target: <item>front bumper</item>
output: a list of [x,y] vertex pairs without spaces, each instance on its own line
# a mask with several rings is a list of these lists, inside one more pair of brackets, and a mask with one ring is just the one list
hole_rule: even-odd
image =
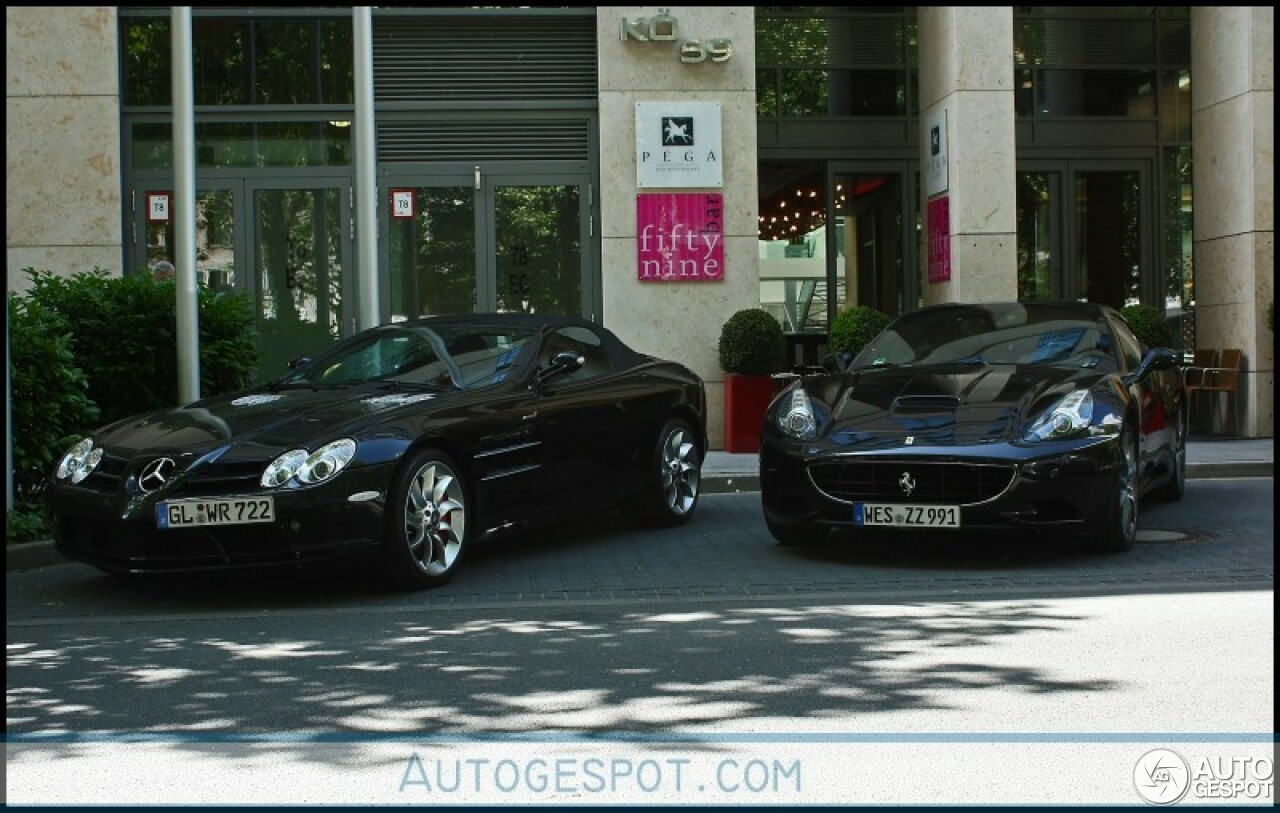
[[[1121,461],[1118,442],[1112,437],[1031,445],[991,444],[957,447],[916,447],[882,448],[869,452],[830,451],[765,435],[760,454],[761,497],[765,517],[773,526],[855,529],[854,501],[960,506],[961,530],[989,530],[1044,529],[1073,534],[1089,534],[1102,531],[1118,484]],[[944,472],[931,491],[908,496],[896,491],[896,481],[885,482],[884,472]],[[831,471],[841,471],[839,494],[833,494]],[[883,529],[890,532],[905,530],[938,533],[952,529]]]
[[333,482],[310,488],[239,494],[246,497],[270,492],[274,499],[275,519],[267,524],[211,525],[170,529],[157,528],[155,505],[163,499],[233,496],[225,493],[203,494],[186,492],[130,501],[122,494],[62,484],[51,485],[48,495],[56,549],[69,559],[88,563],[108,572],[131,573],[194,572],[296,565],[350,555],[369,555],[381,549],[385,535],[386,488],[391,476],[391,466],[379,466],[339,475]]

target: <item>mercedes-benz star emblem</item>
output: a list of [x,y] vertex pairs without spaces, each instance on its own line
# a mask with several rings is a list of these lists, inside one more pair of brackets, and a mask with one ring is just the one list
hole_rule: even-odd
[[904,471],[897,482],[899,486],[905,495],[910,496],[915,489],[917,484],[916,481],[909,471]]
[[155,460],[148,464],[142,471],[138,479],[138,485],[145,492],[149,493],[163,486],[168,482],[176,467],[176,463],[172,458],[164,457]]

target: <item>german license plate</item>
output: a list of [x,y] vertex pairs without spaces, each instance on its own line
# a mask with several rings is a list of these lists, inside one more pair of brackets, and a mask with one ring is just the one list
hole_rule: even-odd
[[854,522],[857,527],[876,526],[934,528],[960,528],[960,510],[957,506],[922,505],[854,502]]
[[156,509],[157,526],[161,529],[206,526],[220,526],[271,522],[275,519],[273,498],[269,496],[253,497],[190,499],[165,501],[157,504]]

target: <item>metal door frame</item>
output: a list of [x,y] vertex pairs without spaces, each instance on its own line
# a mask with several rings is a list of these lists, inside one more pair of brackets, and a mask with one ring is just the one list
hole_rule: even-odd
[[475,196],[476,295],[479,311],[493,311],[497,303],[497,264],[494,208],[496,204],[495,188],[499,186],[577,186],[580,190],[579,231],[581,245],[582,313],[597,323],[602,313],[598,235],[595,227],[598,217],[593,174],[586,163],[548,162],[534,165],[506,162],[454,163],[383,163],[378,170],[378,211],[380,318],[383,322],[390,318],[391,273],[389,195],[392,188],[461,186],[472,189]]
[[[904,159],[894,160],[828,160],[826,171],[826,187],[828,223],[833,223],[836,213],[835,180],[837,175],[895,175],[899,180],[901,230],[899,251],[903,261],[901,288],[902,303],[901,312],[913,311],[921,296],[918,249],[915,233],[916,216],[919,205],[916,194],[916,162]],[[835,229],[827,228],[827,275],[829,290],[835,290],[838,279]],[[828,301],[829,321],[835,318],[837,309],[833,297]]]
[[1015,173],[1035,172],[1057,175],[1056,187],[1058,194],[1050,196],[1050,221],[1059,231],[1050,239],[1061,259],[1051,264],[1052,287],[1057,297],[1064,300],[1076,300],[1083,296],[1076,271],[1079,261],[1075,237],[1078,227],[1074,197],[1074,183],[1078,174],[1088,172],[1114,172],[1137,171],[1139,180],[1139,297],[1141,302],[1157,302],[1163,310],[1162,279],[1158,266],[1156,223],[1157,208],[1154,159],[1146,157],[1128,158],[1037,158],[1016,160]]

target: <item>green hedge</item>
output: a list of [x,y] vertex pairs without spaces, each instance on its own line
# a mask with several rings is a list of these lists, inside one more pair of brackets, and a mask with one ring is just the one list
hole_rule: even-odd
[[75,338],[66,318],[35,301],[25,300],[11,292],[8,296],[8,309],[13,465],[20,496],[29,488],[26,478],[32,470],[46,471],[59,453],[99,422],[100,410],[88,395],[88,381],[74,357]]
[[[178,404],[175,285],[172,281],[155,281],[148,275],[118,277],[100,269],[64,277],[27,267],[33,285],[24,294],[8,294],[13,468],[18,504],[7,516],[7,541],[38,538],[47,531],[39,500],[44,475],[75,439],[117,419]],[[211,396],[248,387],[258,360],[252,308],[245,296],[199,289],[198,300],[201,396]]]
[[[33,283],[26,299],[62,316],[74,328],[76,361],[88,378],[88,396],[100,407],[102,424],[150,410],[175,405],[178,401],[177,332],[175,284],[171,281],[154,281],[149,275],[111,276],[99,269],[65,277],[28,268]],[[200,288],[198,295],[200,390],[203,397],[247,387],[258,358],[251,307],[246,297]]]

